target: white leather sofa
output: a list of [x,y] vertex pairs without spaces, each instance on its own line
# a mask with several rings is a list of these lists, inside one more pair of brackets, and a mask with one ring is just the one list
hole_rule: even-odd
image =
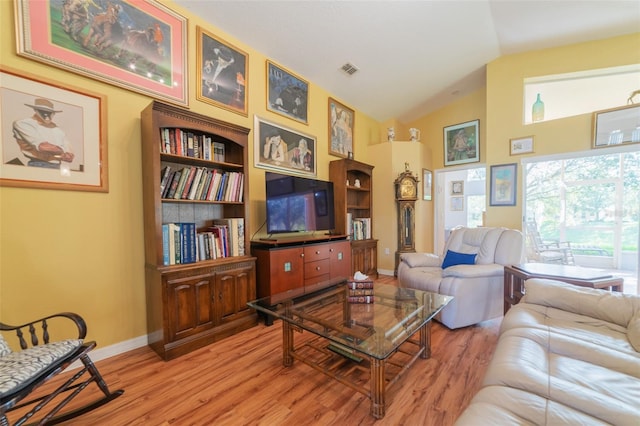
[[525,284],[525,295],[519,304],[511,308],[504,317],[497,346],[485,376],[483,386],[456,422],[456,426],[499,425],[640,425],[640,297],[615,292],[579,287],[556,281],[530,278]]
[[[452,231],[446,244],[442,256],[425,253],[401,253],[398,269],[399,286],[424,290],[455,297],[435,318],[450,329],[464,327],[503,315],[504,306],[503,301],[504,265],[523,263],[524,245],[522,233],[516,229],[481,227],[479,228],[457,228]],[[471,255],[473,264],[460,264],[443,268],[449,250],[456,254]]]

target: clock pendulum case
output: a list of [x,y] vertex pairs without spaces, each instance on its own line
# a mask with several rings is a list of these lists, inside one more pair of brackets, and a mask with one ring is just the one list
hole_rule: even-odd
[[397,271],[401,253],[415,252],[415,203],[417,199],[418,187],[418,178],[414,176],[412,172],[408,170],[408,163],[405,163],[405,171],[399,175],[395,182],[394,180],[396,199],[398,210],[398,225],[397,240],[398,244],[395,256],[394,276],[397,276]]

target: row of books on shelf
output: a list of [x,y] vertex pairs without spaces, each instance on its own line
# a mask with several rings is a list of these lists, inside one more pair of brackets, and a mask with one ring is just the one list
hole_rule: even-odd
[[212,225],[201,231],[197,231],[195,223],[186,222],[162,224],[163,250],[163,262],[164,266],[171,265],[193,263],[200,261],[236,256],[241,256],[245,255],[244,232],[244,218],[239,218],[214,219]]
[[347,282],[347,302],[354,304],[369,304],[374,303],[374,293],[373,280],[351,280]]
[[351,213],[347,213],[347,229],[350,235],[352,240],[363,240],[372,238],[371,222],[371,218],[353,218]]
[[161,197],[165,199],[180,199],[206,201],[220,201],[243,202],[244,176],[243,172],[227,171],[191,166],[176,170],[174,166],[167,165],[162,169],[161,176],[160,189]]
[[160,142],[161,144],[160,149],[162,153],[199,158],[210,161],[225,162],[225,146],[223,142],[214,142],[210,136],[201,134],[196,134],[177,128],[162,128]]

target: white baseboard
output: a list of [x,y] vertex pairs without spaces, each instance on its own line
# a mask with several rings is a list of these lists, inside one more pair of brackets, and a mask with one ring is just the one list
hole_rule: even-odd
[[390,276],[394,276],[394,272],[393,270],[379,269],[378,270],[378,274],[383,275]]
[[[102,348],[98,347],[89,353],[90,358],[94,363],[98,361],[106,359],[147,345],[147,335],[143,335],[135,338]],[[80,361],[77,361],[69,367],[70,369],[79,368],[83,365]]]

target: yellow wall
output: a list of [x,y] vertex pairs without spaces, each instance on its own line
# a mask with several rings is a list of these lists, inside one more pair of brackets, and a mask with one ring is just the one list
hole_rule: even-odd
[[[69,85],[106,95],[108,108],[108,125],[109,193],[99,193],[0,187],[0,320],[9,323],[18,323],[54,312],[75,311],[87,320],[89,329],[88,338],[97,340],[102,347],[146,335],[143,237],[140,132],[140,112],[152,101],[150,97],[135,93],[16,55],[12,1],[0,0],[0,25],[4,30],[0,45],[0,65],[51,80],[64,86]],[[334,96],[310,82],[309,126],[266,111],[266,57],[169,2],[163,1],[172,9],[188,18],[189,97],[191,110],[253,129],[253,114],[317,137],[317,170],[319,179],[328,179],[328,161],[338,158],[328,155],[328,96]],[[248,89],[249,101],[247,117],[197,101],[195,97],[196,25],[200,25],[249,54]],[[264,222],[264,170],[250,167],[249,174],[251,207],[249,231],[252,235]],[[379,138],[379,123],[356,111],[354,138],[356,159],[365,162],[369,161],[367,147],[372,137]],[[251,132],[249,156],[253,165],[253,145]]]
[[[400,174],[405,171],[405,163],[408,163],[408,168],[420,181],[419,186],[422,180],[422,172],[421,165],[425,160],[425,145],[421,143],[405,141],[396,141],[391,143],[385,142],[370,145],[369,150],[373,156],[374,172],[374,196],[373,200],[374,214],[374,237],[378,239],[378,269],[387,272],[393,271],[395,266],[395,253],[397,249],[397,225],[398,221],[394,182]],[[427,202],[422,200],[422,192],[420,187],[418,193],[419,198],[415,204],[416,226],[416,235],[423,236],[432,225],[424,226],[431,212],[427,207]],[[423,244],[422,237],[416,243],[416,249],[421,252]],[[389,255],[385,252],[389,248]]]
[[[522,222],[522,168],[519,163],[523,155],[510,156],[509,139],[530,135],[534,136],[534,153],[523,156],[536,156],[590,150],[592,141],[592,113],[577,116],[526,125],[522,124],[523,92],[523,82],[524,78],[640,63],[640,33],[630,35],[558,48],[549,49],[502,57],[489,64],[487,68],[487,110],[486,127],[487,131],[485,141],[489,141],[489,148],[486,152],[487,167],[497,164],[518,163],[518,184],[517,205],[513,207],[487,207],[487,226],[505,226],[520,229]],[[620,105],[626,105],[626,99],[620,99]]]
[[[480,143],[480,161],[485,163],[488,147],[485,122],[486,118],[486,90],[482,88],[456,100],[436,111],[410,123],[410,127],[421,129],[421,142],[425,147],[422,166],[416,165],[415,169],[422,182],[421,167],[433,171],[444,168],[444,127],[479,119]],[[422,214],[416,216],[416,251],[432,252],[434,248],[434,201],[422,201],[417,202]],[[434,174],[433,196],[432,200],[435,199],[435,176]]]

